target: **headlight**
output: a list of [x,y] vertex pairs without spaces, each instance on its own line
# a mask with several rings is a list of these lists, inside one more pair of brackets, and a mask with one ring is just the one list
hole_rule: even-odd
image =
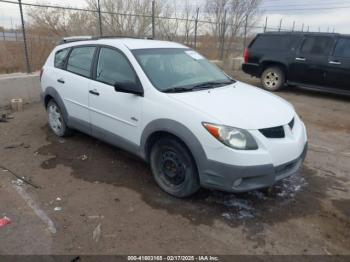
[[231,127],[220,125],[213,124],[209,123],[203,123],[203,125],[208,131],[208,132],[221,142],[226,145],[232,148],[240,150],[254,150],[258,149],[258,146],[256,142],[252,136],[248,131],[242,129]]

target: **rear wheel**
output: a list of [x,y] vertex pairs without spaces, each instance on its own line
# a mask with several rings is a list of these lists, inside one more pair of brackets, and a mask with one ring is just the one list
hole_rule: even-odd
[[174,138],[170,137],[164,137],[157,141],[153,146],[151,150],[150,161],[152,171],[157,184],[166,192],[176,197],[182,198],[190,196],[199,190],[200,186],[197,169],[193,159],[189,151],[181,142]]
[[285,82],[285,75],[283,71],[278,67],[270,67],[266,69],[265,69],[262,75],[261,80],[263,88],[269,91],[275,91],[280,90],[283,86]]
[[54,100],[50,100],[47,105],[48,120],[50,128],[57,136],[62,137],[67,136],[71,134],[71,129],[68,128],[63,117],[61,110],[57,104]]

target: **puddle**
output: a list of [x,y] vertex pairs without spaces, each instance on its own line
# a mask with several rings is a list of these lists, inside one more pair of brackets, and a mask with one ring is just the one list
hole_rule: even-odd
[[326,194],[327,188],[335,183],[327,177],[316,176],[314,171],[304,166],[301,170],[299,175],[294,176],[277,183],[270,191],[256,191],[240,194],[234,194],[202,189],[195,195],[188,199],[176,199],[161,191],[154,181],[150,169],[147,164],[135,157],[123,151],[80,133],[76,133],[73,137],[65,139],[64,143],[49,132],[45,126],[50,144],[39,149],[38,154],[55,156],[41,164],[43,169],[55,168],[59,163],[72,168],[74,177],[87,181],[111,184],[115,186],[129,188],[139,193],[147,204],[153,208],[165,210],[169,213],[180,215],[188,219],[191,223],[211,225],[215,220],[219,219],[232,226],[244,225],[254,231],[265,223],[269,224],[280,223],[292,218],[301,217],[318,212],[322,209],[320,200]]

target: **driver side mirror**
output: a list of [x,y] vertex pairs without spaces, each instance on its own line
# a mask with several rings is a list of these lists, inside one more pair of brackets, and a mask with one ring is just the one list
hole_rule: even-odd
[[129,82],[121,82],[115,83],[114,88],[116,92],[120,92],[134,94],[139,96],[143,96],[144,94],[142,86],[138,83],[136,83],[128,81]]

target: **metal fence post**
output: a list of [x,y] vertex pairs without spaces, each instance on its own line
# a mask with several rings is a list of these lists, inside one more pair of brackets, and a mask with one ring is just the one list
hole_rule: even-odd
[[31,73],[31,69],[29,60],[28,51],[26,35],[25,28],[24,20],[23,15],[22,4],[21,0],[18,0],[20,12],[22,27],[22,32],[24,44],[25,57],[26,63],[27,73]]
[[197,38],[198,22],[199,12],[199,8],[197,8],[195,23],[194,36],[194,48],[198,47],[197,46]]
[[98,7],[98,11],[99,25],[99,32],[100,36],[103,36],[102,26],[102,22],[101,11],[100,0],[97,0]]
[[248,15],[246,15],[245,20],[244,34],[243,53],[245,49],[246,48],[247,34],[248,20]]
[[222,24],[221,40],[220,53],[220,60],[223,60],[224,54],[225,37],[226,27],[226,20],[227,10],[225,10]]
[[295,21],[293,21],[292,33],[293,31],[294,33],[295,27]]
[[5,29],[4,27],[2,34],[3,32],[3,40],[5,41],[6,40],[5,33]]
[[267,28],[268,17],[266,16],[264,28],[264,32],[266,32]]
[[279,24],[279,28],[278,31],[280,32],[282,28],[282,17]]
[[302,30],[301,30],[303,33],[304,29],[304,22],[302,25]]
[[152,39],[155,39],[155,1],[153,0],[152,3]]

